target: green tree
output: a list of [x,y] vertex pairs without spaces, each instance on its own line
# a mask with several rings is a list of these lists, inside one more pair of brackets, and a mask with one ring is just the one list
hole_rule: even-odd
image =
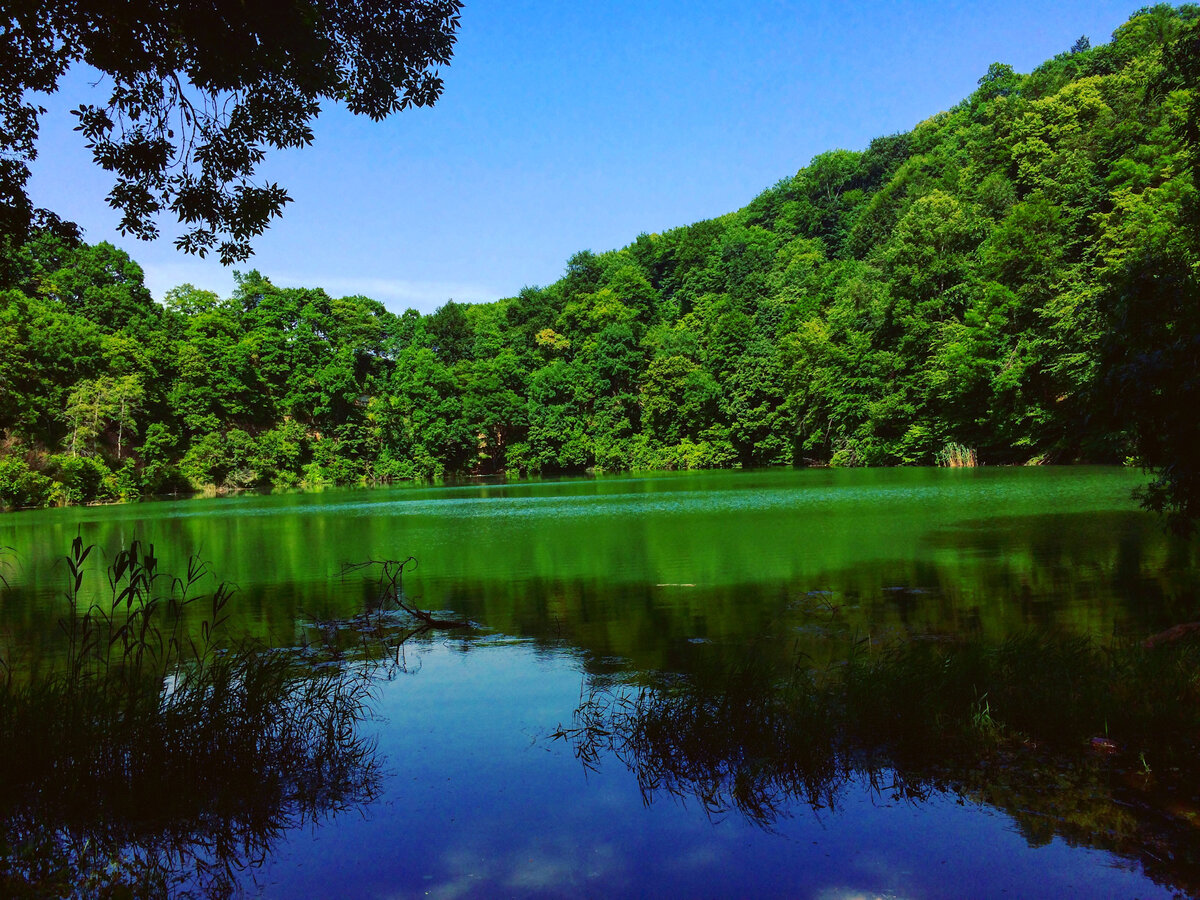
[[117,438],[116,457],[119,461],[123,456],[123,440],[126,432],[136,435],[138,431],[137,423],[138,417],[142,411],[145,397],[145,392],[141,376],[136,374],[114,377],[111,381],[109,400],[111,408],[111,420],[117,427]]
[[[1136,196],[1126,195],[1109,217],[1109,264],[1102,302],[1107,324],[1099,382],[1100,407],[1108,411],[1117,425],[1128,428],[1137,457],[1156,477],[1142,495],[1146,506],[1165,513],[1179,531],[1191,531],[1200,515],[1200,384],[1200,218],[1200,22],[1194,21],[1164,55],[1165,66],[1153,89],[1158,96],[1186,91],[1185,113],[1174,124],[1188,159],[1187,185],[1180,189],[1169,182]],[[1130,246],[1129,233],[1137,235],[1137,243]]]
[[97,379],[87,379],[79,381],[70,392],[63,414],[70,432],[69,448],[71,456],[78,456],[80,451],[95,453],[98,439],[109,422],[116,409],[113,399],[113,380],[105,376]]
[[943,191],[937,190],[914,202],[897,226],[887,251],[887,262],[896,287],[896,293],[919,305],[940,299],[950,289],[965,279],[970,261],[968,257],[978,242],[977,230],[968,211],[958,199]]
[[449,300],[432,314],[425,323],[425,330],[430,347],[445,364],[452,365],[471,356],[474,344],[474,335],[462,304]]
[[676,444],[685,438],[698,439],[702,430],[713,422],[718,409],[719,391],[715,378],[692,360],[679,356],[657,358],[650,363],[642,389],[642,408],[643,420],[650,434],[665,445]]
[[531,373],[528,397],[528,451],[527,466],[535,471],[546,472],[579,471],[594,463],[594,445],[589,426],[589,400],[586,377],[579,363],[556,360]]

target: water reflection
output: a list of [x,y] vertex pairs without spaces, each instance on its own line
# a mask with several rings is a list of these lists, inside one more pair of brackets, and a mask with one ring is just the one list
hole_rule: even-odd
[[73,734],[28,719],[45,719],[50,711],[26,708],[4,718],[5,775],[0,797],[0,892],[7,896],[162,896],[192,893],[217,897],[233,894],[244,870],[260,865],[286,831],[310,824],[324,823],[377,797],[380,773],[373,749],[353,734],[357,697],[346,685],[297,673],[279,696],[255,698],[270,707],[270,723],[259,729],[242,729],[234,736],[216,730],[223,725],[165,710],[157,719],[140,714],[136,729],[112,723],[80,733],[78,717],[68,714],[62,725],[76,728]]
[[[1127,497],[1137,475],[1114,469],[1021,470],[968,473],[924,470],[772,471],[432,489],[413,488],[21,513],[0,518],[0,545],[15,546],[12,601],[0,611],[0,626],[35,642],[54,631],[53,598],[60,582],[52,563],[77,532],[112,552],[135,536],[181,555],[200,553],[239,587],[238,628],[264,640],[288,642],[297,615],[352,615],[358,607],[357,587],[340,583],[341,565],[368,557],[417,556],[422,564],[406,587],[432,608],[454,608],[509,633],[527,634],[526,625],[583,623],[587,631],[607,630],[612,652],[623,654],[659,632],[660,618],[689,617],[706,630],[690,637],[738,639],[739,623],[774,617],[780,598],[796,599],[813,590],[833,590],[844,604],[864,603],[862,624],[878,611],[892,619],[954,630],[973,623],[995,635],[1038,623],[1103,636],[1130,628],[1154,629],[1194,601],[1198,584],[1189,546],[1164,537],[1152,517],[1138,512]],[[892,596],[885,589],[899,586],[929,593]]]
[[64,562],[67,586],[58,630],[64,645],[40,667],[27,667],[10,657],[0,661],[5,677],[0,687],[0,744],[4,766],[0,785],[0,893],[6,896],[229,896],[239,891],[245,875],[263,864],[285,834],[362,810],[379,796],[383,772],[374,738],[360,732],[380,682],[410,673],[405,648],[408,642],[445,623],[405,604],[398,588],[402,565],[384,564],[380,578],[362,585],[370,599],[352,619],[299,621],[297,647],[279,649],[240,639],[221,643],[230,591],[224,584],[205,592],[206,568],[193,560],[181,577],[160,572],[153,548],[135,542],[107,567],[108,597],[85,598],[82,589],[94,549],[77,538]]
[[[976,703],[966,729],[980,731],[967,740],[946,721],[944,707],[924,711],[934,719],[914,722],[912,704],[898,668],[849,666],[829,679],[802,667],[780,683],[758,660],[714,683],[678,678],[632,689],[623,679],[589,676],[584,684],[584,698],[570,725],[560,725],[550,738],[567,743],[589,773],[618,762],[635,776],[645,804],[665,797],[695,803],[715,821],[734,813],[768,831],[805,808],[819,818],[838,814],[847,797],[857,799],[865,793],[881,802],[921,804],[944,794],[1007,812],[1031,846],[1044,846],[1057,836],[1072,846],[1110,851],[1137,863],[1157,883],[1190,894],[1200,893],[1200,847],[1194,839],[1200,808],[1194,795],[1200,786],[1194,760],[1194,717],[1181,712],[1183,740],[1167,758],[1169,775],[1157,781],[1141,754],[1142,770],[1107,754],[1080,754],[1078,733],[1071,751],[1062,752],[1068,741],[1045,747],[1029,739],[994,744],[986,740],[985,704]],[[1188,653],[1186,665],[1195,670],[1196,653]],[[1024,665],[1041,668],[1038,659]]]
[[[1031,848],[1060,838],[1070,846],[1108,851],[1138,865],[1152,880],[1174,891],[1200,894],[1200,845],[1195,840],[1200,817],[1200,768],[1196,762],[1200,715],[1191,705],[1200,647],[1176,647],[1168,658],[1134,648],[1119,651],[1028,635],[997,648],[974,644],[946,650],[917,645],[865,651],[824,672],[803,663],[780,679],[761,655],[743,658],[737,670],[686,677],[643,677],[641,687],[618,675],[585,675],[583,698],[569,724],[560,724],[549,739],[565,743],[590,774],[618,764],[631,773],[647,806],[666,798],[696,805],[715,823],[734,815],[768,832],[805,810],[822,822],[865,795],[880,803],[922,806],[945,796],[998,809],[1010,817]],[[1125,743],[1094,736],[1109,721]],[[1129,691],[1138,689],[1137,711],[1118,711],[1113,704],[1130,703]]]

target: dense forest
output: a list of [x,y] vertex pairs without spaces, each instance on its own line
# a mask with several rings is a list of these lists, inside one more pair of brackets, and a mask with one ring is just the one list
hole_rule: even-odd
[[156,303],[129,255],[108,244],[88,245],[58,222],[39,228],[26,243],[0,242],[0,505],[9,508],[120,499],[180,490],[356,484],[463,474],[826,464],[865,465],[1140,461],[1159,468],[1167,487],[1195,476],[1157,459],[1195,440],[1200,321],[1195,280],[1200,269],[1200,92],[1196,83],[1200,6],[1141,9],[1102,46],[1080,41],[1027,75],[994,62],[969,98],[903,133],[874,139],[864,151],[828,151],[729,215],[637,239],[619,251],[573,255],[560,281],[493,302],[394,315],[373,299],[276,286],[257,271],[241,274],[231,298],[183,285]]

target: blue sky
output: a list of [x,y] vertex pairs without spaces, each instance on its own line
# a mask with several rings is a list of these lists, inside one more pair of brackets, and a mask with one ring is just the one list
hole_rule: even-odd
[[[602,251],[626,245],[641,232],[654,232],[732,211],[825,149],[862,149],[872,137],[904,130],[967,96],[993,60],[1027,71],[1085,34],[1099,44],[1137,7],[1133,2],[887,2],[825,3],[743,0],[564,2],[560,0],[468,0],[443,99],[432,109],[403,112],[379,124],[332,107],[321,114],[313,147],[272,155],[262,177],[286,186],[295,201],[255,245],[256,255],[237,269],[257,268],[279,285],[322,286],[335,295],[363,293],[399,312],[409,306],[429,312],[450,298],[470,302],[512,296],[525,284],[547,284],[561,276],[568,256],[581,249]],[[216,262],[183,255],[172,246],[168,221],[158,242],[143,243],[115,232],[118,216],[103,201],[112,182],[92,164],[66,110],[97,96],[84,72],[74,72],[48,102],[31,189],[33,201],[81,224],[89,241],[111,240],[138,260],[156,297],[184,281],[228,295],[233,274]]]

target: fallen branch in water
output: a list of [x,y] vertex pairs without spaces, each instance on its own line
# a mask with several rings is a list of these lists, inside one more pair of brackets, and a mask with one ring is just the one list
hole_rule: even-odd
[[397,600],[398,605],[407,612],[427,624],[430,628],[447,629],[453,629],[471,627],[471,622],[467,620],[441,619],[435,617],[430,613],[421,610]]
[[380,571],[379,585],[380,591],[377,601],[381,607],[388,601],[393,602],[397,607],[425,624],[425,628],[448,629],[470,628],[472,624],[469,620],[445,619],[435,617],[432,613],[420,609],[407,602],[404,598],[402,583],[402,578],[405,568],[411,563],[413,569],[418,565],[415,557],[410,556],[403,561],[369,559],[363,562],[343,564],[342,575],[352,572],[378,567]]

